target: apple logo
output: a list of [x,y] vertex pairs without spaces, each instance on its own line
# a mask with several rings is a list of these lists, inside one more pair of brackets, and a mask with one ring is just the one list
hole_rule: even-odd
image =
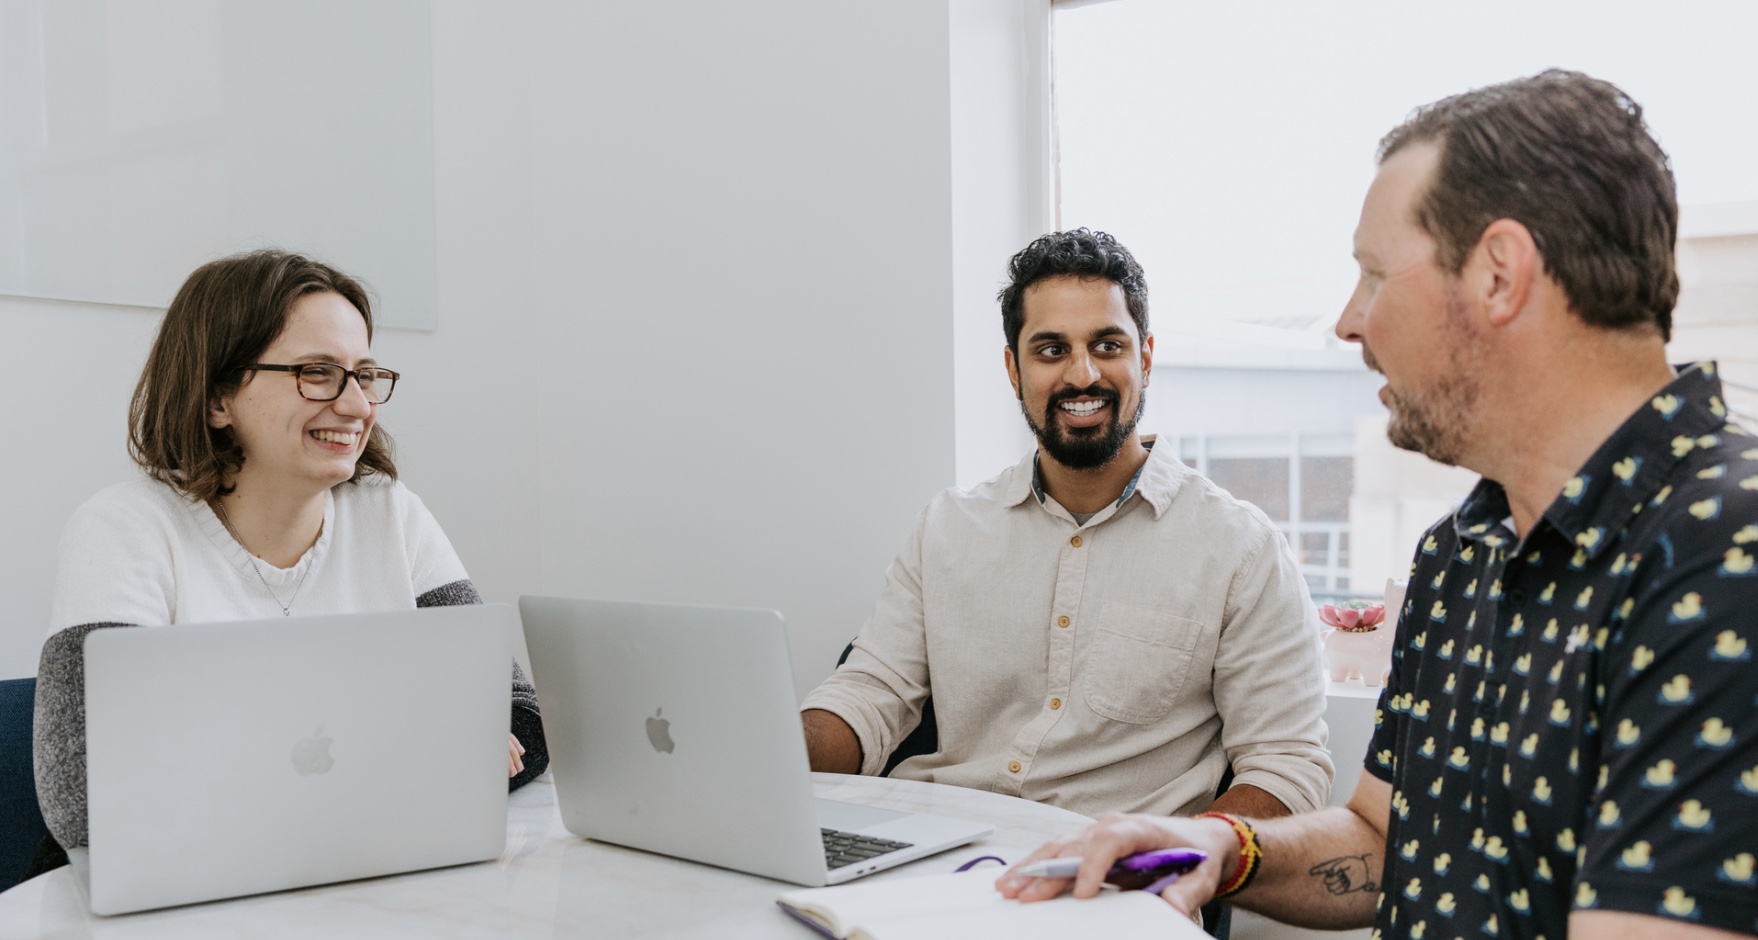
[[672,753],[674,749],[674,743],[669,733],[670,722],[662,717],[663,707],[656,710],[655,716],[646,719],[646,734],[653,748],[657,751],[667,753]]
[[332,768],[334,761],[328,750],[333,739],[323,736],[321,725],[310,738],[300,740],[294,745],[291,756],[294,767],[301,776],[326,773]]

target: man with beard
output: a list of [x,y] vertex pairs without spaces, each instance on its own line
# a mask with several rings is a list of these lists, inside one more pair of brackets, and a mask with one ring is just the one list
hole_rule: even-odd
[[[1731,420],[1714,363],[1668,366],[1665,348],[1679,285],[1674,259],[1678,214],[1672,170],[1634,101],[1613,85],[1578,73],[1554,71],[1454,96],[1421,108],[1385,138],[1354,238],[1361,278],[1336,327],[1384,377],[1392,443],[1484,474],[1460,508],[1431,528],[1419,545],[1374,739],[1349,806],[1278,820],[1116,817],[1039,854],[1086,856],[1075,893],[1090,896],[1111,859],[1144,849],[1191,844],[1210,859],[1163,894],[1184,911],[1219,895],[1287,922],[1330,929],[1374,924],[1380,937],[1726,937],[1758,933],[1758,735],[1752,645],[1758,638],[1758,440]],[[1030,900],[1055,895],[1066,883],[1005,877],[1003,893]]]
[[[1317,808],[1327,801],[1330,779],[1315,609],[1285,539],[1261,511],[1232,497],[1136,432],[1153,363],[1146,288],[1140,266],[1110,235],[1082,230],[1044,235],[1011,260],[1009,284],[1000,294],[1008,376],[1040,446],[982,486],[939,494],[922,513],[847,661],[803,702],[803,717],[814,770],[877,774],[932,700],[939,750],[901,761],[891,776],[992,790],[1094,815],[1114,809],[1187,815],[1213,806],[1264,817]],[[1215,798],[1229,770],[1232,786]]]

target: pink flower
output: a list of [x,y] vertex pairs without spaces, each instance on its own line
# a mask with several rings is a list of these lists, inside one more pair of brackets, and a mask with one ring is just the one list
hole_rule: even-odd
[[1351,602],[1343,605],[1323,604],[1319,610],[1321,621],[1337,629],[1350,632],[1366,632],[1374,629],[1385,620],[1385,612],[1383,603],[1362,602]]

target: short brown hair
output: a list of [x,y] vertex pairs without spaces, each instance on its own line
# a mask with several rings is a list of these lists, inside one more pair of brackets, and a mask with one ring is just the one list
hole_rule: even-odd
[[[335,292],[361,312],[370,342],[374,327],[370,299],[362,283],[316,260],[280,250],[259,250],[223,258],[201,266],[183,284],[167,309],[130,404],[129,455],[153,478],[176,488],[192,499],[210,501],[231,491],[230,479],[243,467],[245,457],[231,428],[212,428],[207,421],[212,406],[238,389],[248,375],[242,367],[255,362],[283,330],[290,309],[298,299],[310,293]],[[373,472],[396,478],[390,436],[375,423],[350,481]]]
[[1544,271],[1561,286],[1573,310],[1588,323],[1610,329],[1656,329],[1668,340],[1679,287],[1674,258],[1678,217],[1675,182],[1668,157],[1649,132],[1640,106],[1613,84],[1576,72],[1554,70],[1482,88],[1422,106],[1380,142],[1380,162],[1409,145],[1438,142],[1441,154],[1430,188],[1416,209],[1416,222],[1437,241],[1437,264],[1456,275],[1485,230],[1495,219],[1511,218],[1529,229],[1544,260]]

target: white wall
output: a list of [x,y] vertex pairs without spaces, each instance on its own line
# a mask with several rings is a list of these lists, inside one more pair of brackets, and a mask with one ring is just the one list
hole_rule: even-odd
[[[889,562],[927,498],[954,480],[952,16],[947,0],[851,5],[782,0],[762,4],[529,2],[488,5],[438,0],[433,13],[439,296],[436,332],[381,331],[378,358],[409,375],[382,420],[397,437],[405,479],[430,505],[490,600],[543,592],[775,606],[789,618],[800,692],[820,679],[865,617]],[[94,490],[129,473],[123,448],[125,403],[157,319],[153,312],[0,299],[6,448],[0,478],[9,494],[0,522],[0,675],[32,674],[46,619],[55,541],[68,512]],[[991,295],[1006,257],[1037,231],[1004,231],[973,292]]]

